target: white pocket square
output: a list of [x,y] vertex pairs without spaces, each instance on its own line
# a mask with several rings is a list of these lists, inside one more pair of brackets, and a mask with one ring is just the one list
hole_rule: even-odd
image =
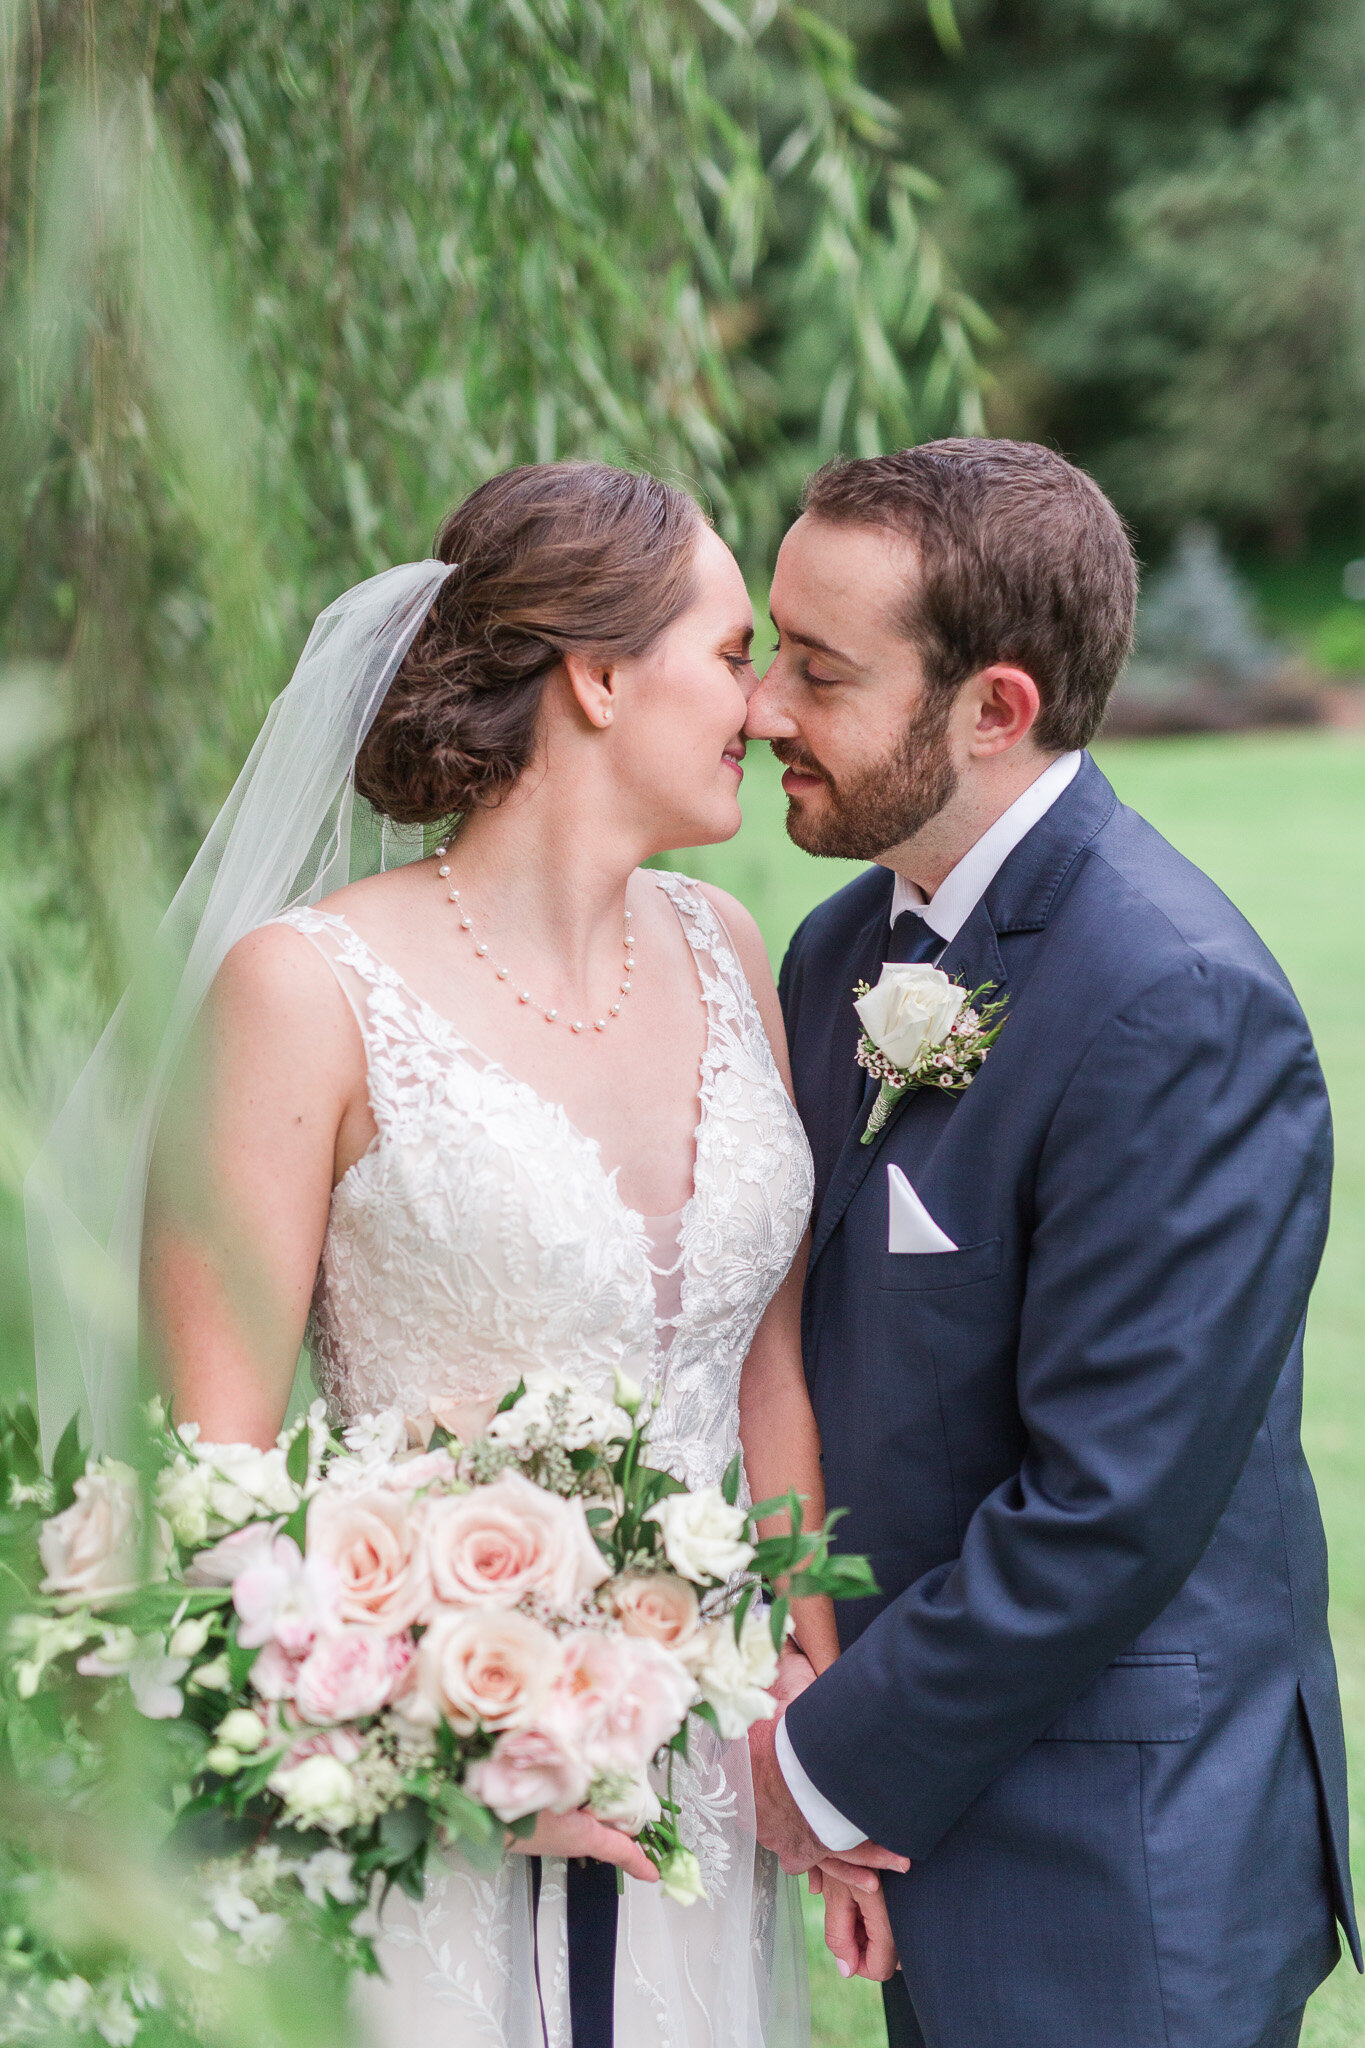
[[889,1202],[888,1251],[897,1254],[931,1254],[957,1251],[957,1245],[936,1223],[900,1168],[890,1162],[887,1169]]

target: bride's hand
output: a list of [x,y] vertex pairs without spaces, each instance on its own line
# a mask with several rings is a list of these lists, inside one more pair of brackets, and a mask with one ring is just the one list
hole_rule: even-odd
[[646,1883],[658,1883],[658,1871],[636,1841],[619,1829],[602,1822],[584,1808],[560,1815],[542,1811],[530,1836],[508,1836],[506,1846],[510,1851],[527,1855],[570,1859],[583,1857],[619,1866],[626,1874]]

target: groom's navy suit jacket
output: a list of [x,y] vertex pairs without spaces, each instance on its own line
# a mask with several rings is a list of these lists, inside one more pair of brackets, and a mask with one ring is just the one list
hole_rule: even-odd
[[[811,913],[794,937],[780,980],[799,1106],[816,1155],[817,1207],[803,1321],[807,1367],[842,1544],[870,1554],[882,1593],[841,1611],[842,1658],[788,1710],[792,1746],[818,1790],[873,1837],[915,1859],[910,1876],[888,1887],[906,1979],[931,2048],[1242,2048],[1307,1996],[1337,1958],[1336,1919],[1357,1950],[1349,1888],[1344,1744],[1330,1641],[1324,1532],[1300,1441],[1302,1327],[1328,1223],[1331,1135],[1327,1099],[1307,1025],[1283,973],[1216,886],[1123,805],[1089,756],[1072,783],[1011,854],[940,964],[968,987],[991,981],[1010,1006],[1002,1035],[963,1096],[924,1089],[904,1097],[875,1143],[859,1143],[873,1091],[855,1064],[854,981],[876,981],[887,944],[892,875],[873,869]],[[957,1250],[915,1256],[888,1252],[888,1163],[897,1163]]]

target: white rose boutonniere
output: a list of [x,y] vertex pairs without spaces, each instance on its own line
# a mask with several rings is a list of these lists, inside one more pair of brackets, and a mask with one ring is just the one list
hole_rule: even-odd
[[887,963],[875,988],[859,981],[854,990],[855,1007],[863,1028],[856,1056],[858,1063],[882,1083],[861,1142],[870,1144],[884,1126],[892,1108],[910,1090],[928,1085],[959,1093],[967,1087],[1003,1028],[1005,1001],[979,1004],[994,984],[988,983],[970,992],[935,967],[920,963]]

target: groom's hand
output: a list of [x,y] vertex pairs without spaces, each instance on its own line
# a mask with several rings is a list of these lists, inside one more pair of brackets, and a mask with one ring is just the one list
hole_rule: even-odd
[[784,1871],[790,1875],[808,1871],[819,1863],[826,1875],[862,1893],[879,1891],[876,1869],[909,1870],[910,1860],[868,1841],[836,1857],[817,1838],[791,1794],[777,1760],[775,1745],[776,1719],[756,1722],[750,1729],[749,1740],[758,1840],[777,1855]]

